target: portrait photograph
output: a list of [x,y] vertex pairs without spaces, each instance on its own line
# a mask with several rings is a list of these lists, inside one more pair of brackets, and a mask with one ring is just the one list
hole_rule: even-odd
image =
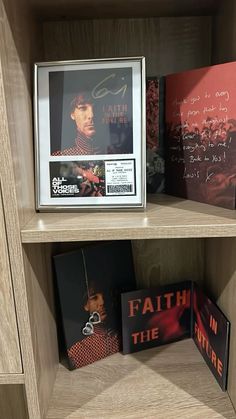
[[109,69],[51,72],[49,76],[50,122],[51,155],[55,156],[111,154],[129,154],[133,152],[132,105],[132,68]]
[[105,243],[92,244],[70,252],[54,255],[55,276],[57,291],[58,304],[60,308],[60,327],[59,336],[63,343],[63,353],[67,359],[69,369],[79,368],[92,363],[122,350],[121,328],[121,306],[120,297],[122,292],[130,291],[136,287],[132,255],[132,249],[130,241],[114,241]]
[[145,57],[127,57],[119,58],[35,63],[35,97],[34,106],[35,152],[36,209],[40,211],[57,211],[84,208],[94,209],[99,208],[146,208],[146,89],[145,74]]

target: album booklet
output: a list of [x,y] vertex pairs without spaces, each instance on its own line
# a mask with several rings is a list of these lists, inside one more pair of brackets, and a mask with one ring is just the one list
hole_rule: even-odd
[[229,329],[229,322],[214,302],[205,295],[205,293],[193,282],[188,281],[156,288],[140,290],[123,293],[121,298],[122,304],[122,323],[123,345],[123,353],[127,354],[192,337],[202,355],[205,361],[214,375],[222,390],[226,390],[227,369],[228,363]]

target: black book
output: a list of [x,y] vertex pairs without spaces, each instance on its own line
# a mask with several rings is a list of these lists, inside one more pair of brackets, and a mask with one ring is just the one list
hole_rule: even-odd
[[194,341],[202,355],[205,361],[211,370],[222,389],[226,391],[227,381],[228,357],[229,345],[229,336],[230,324],[225,316],[217,306],[203,291],[203,290],[194,283],[193,285],[192,310],[192,336]]
[[54,261],[62,327],[64,336],[65,347],[70,369],[78,368],[96,361],[121,350],[121,311],[120,296],[122,292],[129,291],[135,288],[135,279],[133,265],[131,242],[127,241],[117,241],[119,242],[100,243],[79,248],[78,250],[54,256]]

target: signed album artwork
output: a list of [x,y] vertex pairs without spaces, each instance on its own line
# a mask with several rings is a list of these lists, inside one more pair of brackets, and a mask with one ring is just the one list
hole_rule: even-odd
[[36,116],[38,201],[38,209],[43,210],[60,207],[76,208],[81,207],[145,207],[145,120],[144,116],[145,108],[145,80],[144,57],[125,59],[111,59],[57,63],[40,63],[35,65],[36,81]]

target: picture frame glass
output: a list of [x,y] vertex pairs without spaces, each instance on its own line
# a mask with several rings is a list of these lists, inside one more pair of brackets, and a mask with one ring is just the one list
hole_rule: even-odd
[[145,64],[143,56],[137,58],[92,60],[52,63],[41,63],[35,64],[35,121],[37,210],[55,210],[63,208],[108,208],[145,207]]

